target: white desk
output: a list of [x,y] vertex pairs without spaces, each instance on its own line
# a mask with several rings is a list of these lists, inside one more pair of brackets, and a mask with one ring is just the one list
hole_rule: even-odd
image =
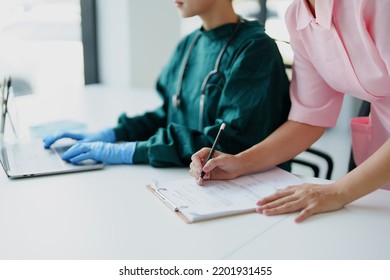
[[316,215],[301,224],[296,224],[293,220],[294,214],[276,225],[270,230],[262,233],[254,240],[231,254],[228,258],[235,259],[299,259],[303,260],[318,259],[327,259],[331,260],[346,259],[354,260],[359,259],[381,259],[390,260],[390,225],[389,221],[390,207],[390,192],[386,190],[379,190],[336,212]]
[[[322,259],[331,258],[390,259],[390,246],[386,239],[390,233],[390,192],[378,191],[338,212],[318,215],[299,225],[293,222],[293,215],[268,217],[254,213],[192,224],[186,224],[145,187],[152,179],[167,180],[189,176],[187,168],[174,168],[158,169],[147,166],[107,166],[104,170],[15,180],[9,180],[1,170],[0,175],[0,259],[230,259]],[[61,119],[71,115],[73,119],[85,122],[92,130],[115,125],[117,116],[123,111],[136,112],[154,108],[159,102],[155,95],[143,91],[145,98],[138,98],[140,92],[112,90],[108,88],[91,87],[80,95],[72,94],[71,98],[64,100],[28,97],[19,100],[20,106],[31,108],[20,113],[20,119],[27,125],[46,121],[50,118]]]

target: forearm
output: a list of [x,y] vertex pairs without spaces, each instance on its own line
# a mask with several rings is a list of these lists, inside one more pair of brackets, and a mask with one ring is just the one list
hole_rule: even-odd
[[342,196],[344,204],[347,204],[377,189],[390,182],[390,139],[388,139],[373,155],[349,173],[338,180],[334,184],[336,188],[338,188]]
[[[134,163],[141,164],[149,164],[156,167],[183,166],[188,166],[192,154],[198,149],[209,144],[206,136],[202,135],[199,131],[190,129],[186,126],[175,123],[171,123],[165,128],[160,129],[151,137],[147,141],[138,141],[134,157]],[[219,126],[215,126],[215,130],[218,131]]]
[[289,160],[308,148],[322,136],[326,129],[325,127],[318,127],[292,121],[287,121],[268,137],[268,138],[249,149],[237,155],[239,164],[238,165],[237,176],[239,176],[267,169]]
[[156,132],[159,127],[166,127],[166,116],[163,108],[162,107],[152,112],[148,112],[140,116],[128,117],[124,114],[120,115],[117,126],[114,129],[117,141],[141,141],[146,140]]

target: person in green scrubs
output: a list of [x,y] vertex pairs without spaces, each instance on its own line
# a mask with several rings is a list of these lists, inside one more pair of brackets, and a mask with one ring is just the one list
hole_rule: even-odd
[[[128,116],[124,114],[120,116],[116,127],[93,133],[72,133],[66,132],[44,138],[44,146],[48,147],[60,138],[68,137],[80,140],[62,155],[68,162],[77,163],[86,159],[93,159],[108,164],[149,164],[156,167],[187,166],[191,161],[191,155],[204,146],[211,146],[222,123],[226,123],[226,127],[217,147],[220,151],[235,154],[249,148],[264,139],[286,121],[290,107],[289,90],[289,83],[281,56],[275,43],[264,31],[264,27],[259,22],[243,20],[234,11],[231,0],[181,0],[174,3],[183,17],[198,16],[202,19],[202,27],[185,37],[180,41],[167,65],[163,69],[156,84],[156,90],[164,103],[157,110],[137,116]],[[285,163],[280,166],[289,170],[289,163]]]

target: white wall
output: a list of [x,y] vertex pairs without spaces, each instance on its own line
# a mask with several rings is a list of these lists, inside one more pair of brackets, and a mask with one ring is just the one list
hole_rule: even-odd
[[167,62],[180,38],[180,19],[177,13],[176,9],[171,1],[119,0],[112,1],[106,0],[97,0],[98,32],[99,74],[102,83],[115,86],[124,86],[153,88],[163,65]]

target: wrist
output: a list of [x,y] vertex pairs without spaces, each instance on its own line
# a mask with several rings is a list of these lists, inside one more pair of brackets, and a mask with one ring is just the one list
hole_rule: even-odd
[[116,142],[116,135],[114,129],[110,128],[109,129],[105,129],[99,132],[101,133],[103,142],[113,143]]
[[236,166],[236,170],[237,176],[240,176],[249,174],[262,171],[274,166],[272,166],[268,165],[268,161],[265,155],[263,155],[262,151],[258,149],[254,152],[251,149],[244,151],[234,156],[236,159],[235,158]]
[[241,153],[237,154],[232,156],[235,163],[234,166],[234,170],[233,172],[234,178],[251,173],[250,166],[250,164],[248,164],[248,158],[247,160],[245,154]]
[[120,156],[122,163],[129,164],[133,164],[133,159],[136,146],[136,142],[128,142],[130,143],[125,143],[119,144],[120,146]]
[[333,183],[328,187],[332,188],[337,201],[342,205],[344,206],[348,204],[354,200],[354,199],[347,187],[340,182],[338,181],[337,181]]

